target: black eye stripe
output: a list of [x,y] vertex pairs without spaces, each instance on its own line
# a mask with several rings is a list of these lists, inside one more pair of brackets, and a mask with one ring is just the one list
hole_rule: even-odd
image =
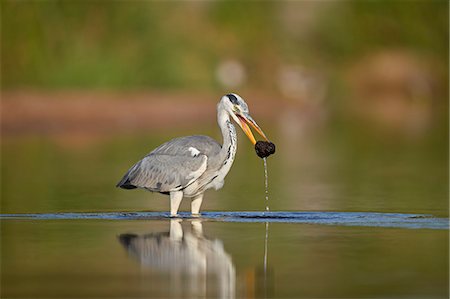
[[233,94],[227,94],[227,96],[230,100],[232,103],[237,105],[238,103],[238,101],[237,97]]

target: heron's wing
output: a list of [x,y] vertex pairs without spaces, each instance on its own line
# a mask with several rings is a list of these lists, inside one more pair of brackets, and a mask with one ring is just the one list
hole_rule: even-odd
[[151,152],[149,155],[154,154],[174,155],[179,156],[190,156],[197,151],[202,154],[211,157],[218,154],[221,150],[221,146],[219,143],[209,136],[196,135],[194,136],[189,136],[172,139],[172,140],[161,145]]
[[200,177],[206,169],[208,159],[206,155],[188,156],[176,156],[156,154],[150,154],[134,165],[124,176],[117,186],[127,189],[131,189],[139,187],[148,189],[148,190],[162,193],[180,190],[184,188]]
[[145,188],[149,190],[163,193],[173,191],[181,190],[190,184],[202,175],[206,170],[208,161],[208,157],[213,157],[220,152],[221,146],[213,139],[207,136],[188,136],[174,139],[161,145],[146,156],[129,170],[116,186],[126,189]]

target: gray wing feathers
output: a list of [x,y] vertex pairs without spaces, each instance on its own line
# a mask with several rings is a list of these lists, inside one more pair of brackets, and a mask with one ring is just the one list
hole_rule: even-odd
[[192,153],[189,150],[190,146],[198,150],[203,154],[210,157],[219,153],[221,149],[221,147],[219,143],[210,137],[199,135],[194,136],[190,136],[172,139],[172,140],[161,145],[150,153],[149,155],[154,154],[162,154],[182,156],[191,156]]
[[179,190],[185,187],[200,176],[206,169],[207,157],[204,155],[200,155],[196,157],[175,156],[152,154],[147,156],[132,167],[125,176],[128,184],[136,187],[145,188],[152,191],[161,192],[167,192]]
[[221,146],[213,139],[207,136],[189,136],[174,139],[158,147],[129,169],[117,186],[125,189],[144,188],[153,191],[164,193],[183,189],[202,175],[206,171],[208,157],[214,156],[220,152]]

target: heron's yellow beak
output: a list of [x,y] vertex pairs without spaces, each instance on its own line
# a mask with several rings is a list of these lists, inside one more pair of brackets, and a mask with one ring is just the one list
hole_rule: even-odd
[[266,136],[259,126],[258,125],[248,114],[244,115],[240,114],[236,114],[240,122],[241,127],[244,132],[250,140],[254,146],[256,143],[256,141],[254,136],[248,124],[250,124],[256,131],[261,136],[267,141],[269,142],[268,138]]

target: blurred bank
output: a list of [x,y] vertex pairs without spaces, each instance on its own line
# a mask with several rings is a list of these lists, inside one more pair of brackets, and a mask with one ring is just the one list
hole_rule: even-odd
[[[73,90],[120,91],[154,91],[186,94],[186,102],[201,93],[214,102],[223,93],[232,90],[251,96],[250,101],[257,101],[262,97],[279,105],[277,112],[287,106],[287,119],[298,118],[300,122],[316,123],[333,116],[345,116],[369,126],[399,131],[411,135],[421,135],[442,119],[441,126],[446,126],[448,100],[448,1],[348,1],[210,2],[111,1],[2,1],[2,91],[66,91],[70,101],[78,99],[69,96]],[[10,93],[3,94],[3,101],[10,100]],[[58,93],[56,101],[64,100],[65,96]]]

